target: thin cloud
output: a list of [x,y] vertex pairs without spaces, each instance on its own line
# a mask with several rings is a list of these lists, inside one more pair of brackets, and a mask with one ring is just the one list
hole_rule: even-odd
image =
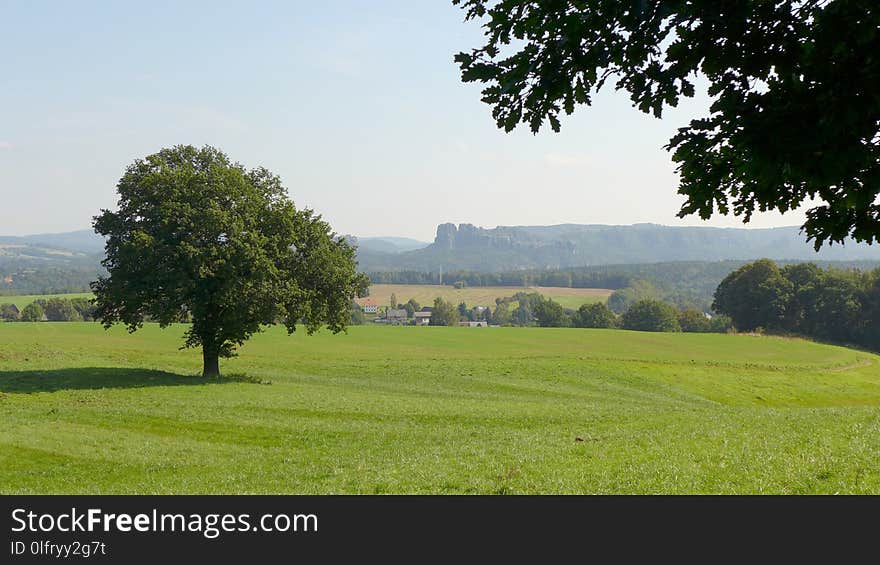
[[0,141],[0,150],[4,150],[13,149],[13,144],[9,142],[4,141]]

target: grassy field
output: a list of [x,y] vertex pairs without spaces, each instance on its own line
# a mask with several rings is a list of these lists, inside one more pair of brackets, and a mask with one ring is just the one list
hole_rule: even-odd
[[0,304],[9,303],[15,304],[20,310],[37,299],[47,299],[55,297],[60,297],[69,299],[78,298],[93,298],[93,293],[70,293],[68,294],[31,295],[0,296]]
[[370,287],[370,298],[374,300],[381,306],[389,304],[391,295],[395,294],[398,302],[405,302],[414,297],[423,306],[430,306],[435,298],[439,297],[457,304],[464,301],[469,307],[478,306],[494,306],[496,298],[508,297],[520,292],[538,292],[555,300],[567,308],[577,309],[581,304],[605,301],[613,291],[604,289],[587,289],[552,287],[471,287],[456,289],[451,286],[427,285],[376,284]]
[[241,357],[222,363],[226,378],[208,383],[199,378],[200,352],[178,350],[183,326],[160,330],[153,324],[130,336],[122,327],[108,332],[91,323],[9,323],[0,325],[0,493],[880,493],[880,356],[798,340],[740,335],[658,334],[603,330],[516,328],[353,327],[348,335],[287,336],[277,328],[256,337],[241,350]]

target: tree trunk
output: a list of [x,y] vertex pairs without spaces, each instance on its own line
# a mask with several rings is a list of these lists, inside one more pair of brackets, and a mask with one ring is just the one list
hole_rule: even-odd
[[214,350],[203,347],[203,377],[210,378],[220,378],[219,363],[219,354]]

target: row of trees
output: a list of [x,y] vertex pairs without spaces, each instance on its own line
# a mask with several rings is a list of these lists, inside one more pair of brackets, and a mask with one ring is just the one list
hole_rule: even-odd
[[484,320],[493,325],[510,326],[567,327],[592,328],[617,328],[644,331],[673,332],[725,332],[731,329],[731,319],[723,314],[709,318],[702,311],[693,308],[679,309],[670,304],[654,299],[641,300],[630,306],[624,314],[618,315],[605,303],[584,304],[577,310],[567,309],[557,302],[540,294],[522,292],[510,297],[497,299],[494,309],[467,308],[463,302],[457,309],[452,303],[439,298],[434,301],[431,325],[456,325],[461,321],[477,321]]
[[661,301],[673,305],[680,310],[695,309],[704,312],[711,312],[712,294],[720,281],[720,276],[714,283],[709,290],[702,291],[685,284],[671,285],[657,283],[647,279],[635,279],[628,287],[614,291],[609,297],[608,304],[613,311],[618,314],[623,314],[636,302],[649,299]]
[[880,269],[867,272],[857,270],[823,269],[811,263],[789,265],[781,268],[772,260],[764,259],[746,265],[728,275],[717,288],[713,305],[715,311],[730,316],[735,326],[742,331],[766,330],[771,332],[796,334],[839,343],[860,345],[880,351]]
[[61,298],[48,298],[46,299],[38,299],[29,304],[19,311],[13,304],[0,304],[0,320],[8,322],[20,321],[33,322],[45,320],[52,321],[94,321],[95,307],[88,298],[75,298],[71,299]]
[[584,304],[576,312],[560,314],[558,305],[549,299],[544,299],[541,305],[536,311],[536,320],[539,326],[569,326],[585,328],[616,328],[640,331],[665,332],[694,332],[705,333],[709,332],[724,333],[731,329],[730,319],[724,316],[707,317],[702,311],[692,308],[679,309],[672,305],[659,300],[646,299],[635,302],[622,315],[618,315],[605,303]]

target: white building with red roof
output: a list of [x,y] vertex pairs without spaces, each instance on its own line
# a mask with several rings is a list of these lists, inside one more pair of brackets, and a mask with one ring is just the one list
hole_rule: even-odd
[[378,304],[373,300],[368,298],[363,301],[361,305],[364,313],[369,314],[376,314],[378,311]]

